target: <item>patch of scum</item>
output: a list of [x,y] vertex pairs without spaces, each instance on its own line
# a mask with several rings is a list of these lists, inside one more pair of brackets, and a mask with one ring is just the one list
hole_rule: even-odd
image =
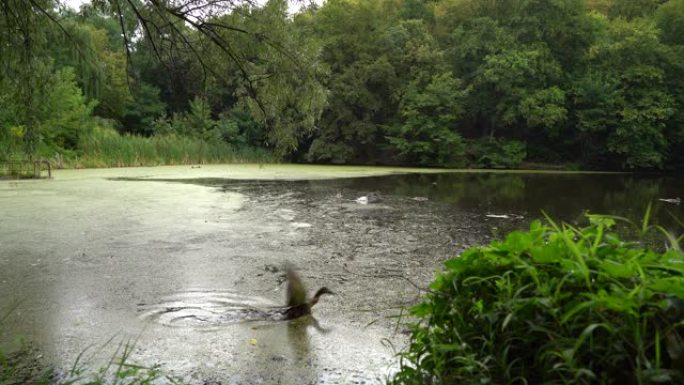
[[[449,241],[433,224],[431,205],[390,197],[377,204],[362,206],[352,202],[359,192],[352,188],[339,191],[324,184],[277,182],[214,183],[210,188],[190,183],[101,179],[126,176],[126,170],[104,170],[101,175],[89,170],[85,173],[75,172],[63,180],[58,172],[54,180],[0,185],[2,268],[0,290],[24,301],[0,334],[0,341],[12,340],[15,334],[32,338],[55,364],[68,367],[87,346],[103,344],[114,336],[137,336],[134,358],[149,364],[159,361],[168,372],[190,383],[216,382],[249,384],[274,383],[382,383],[395,362],[391,346],[382,344],[386,339],[399,349],[406,336],[397,333],[396,322],[390,317],[417,300],[419,292],[398,275],[408,274],[419,284],[428,282]],[[245,318],[238,310],[254,305],[282,303],[284,287],[280,272],[266,266],[280,266],[286,259],[297,265],[310,290],[329,285],[340,295],[322,300],[315,310],[315,318],[294,322],[227,322]],[[215,317],[215,311],[224,315],[206,324],[198,319]],[[147,170],[134,170],[132,177],[139,177]],[[415,205],[402,214],[404,204]]]

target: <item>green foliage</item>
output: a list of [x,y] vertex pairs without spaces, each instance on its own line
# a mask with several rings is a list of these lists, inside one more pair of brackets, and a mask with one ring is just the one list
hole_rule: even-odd
[[[331,69],[328,83],[330,88],[329,104],[323,113],[320,128],[312,142],[307,156],[311,160],[382,162],[398,160],[403,163],[424,165],[457,166],[462,164],[463,146],[457,123],[462,115],[465,92],[460,82],[448,69],[443,52],[429,30],[425,20],[399,20],[390,3],[385,1],[369,2],[335,1],[323,9],[314,19],[321,31],[323,46],[323,58]],[[416,4],[408,4],[404,14],[429,14],[425,8],[419,9]]]
[[[614,231],[615,219],[605,216],[589,216],[590,225],[582,228],[534,221],[527,232],[517,231],[510,233],[505,240],[467,250],[459,257],[445,262],[446,270],[437,276],[426,299],[410,311],[419,320],[411,325],[412,336],[409,350],[401,355],[401,367],[392,382],[396,384],[431,384],[588,383],[616,384],[679,383],[684,380],[684,264],[684,257],[673,236],[670,250],[660,252],[645,248],[641,243],[622,240]],[[638,233],[645,234],[650,228],[647,213]]]
[[[111,2],[104,0],[83,6],[78,12],[56,7],[56,0],[6,0],[0,19],[0,154],[17,153],[17,141],[8,130],[23,126],[20,150],[33,157],[47,148],[60,153],[77,153],[78,135],[92,125],[86,115],[108,119],[120,132],[148,136],[174,134],[191,138],[266,149],[284,159],[314,162],[462,166],[466,157],[480,166],[515,167],[525,155],[531,163],[571,162],[583,168],[637,169],[680,169],[684,161],[684,0],[518,0],[496,1],[466,0],[330,0],[290,15],[286,0],[271,0],[257,5],[237,2],[231,10],[221,13],[197,10],[198,24],[178,21],[166,2]],[[66,93],[62,106],[72,112],[44,112],[45,98]],[[489,137],[525,143],[526,150],[487,143]],[[464,142],[478,143],[464,155]],[[82,98],[70,85],[75,81]]]
[[245,146],[249,144],[257,144],[262,139],[259,135],[259,126],[246,111],[238,109],[222,113],[217,119],[212,119],[210,106],[204,98],[196,97],[190,104],[189,112],[176,114],[170,119],[163,117],[154,121],[151,128],[158,135],[175,134],[184,137],[200,139],[209,142],[222,142],[237,146]]
[[136,134],[147,135],[154,134],[153,123],[156,119],[161,117],[166,111],[166,104],[160,100],[160,90],[156,87],[146,83],[142,82],[135,86],[132,93],[132,99],[126,107],[126,111],[122,119],[123,131]]
[[398,60],[407,55],[402,55],[409,39],[422,39],[427,34],[411,35],[404,25],[389,29],[396,20],[396,9],[387,8],[384,1],[362,1],[337,0],[327,2],[312,18],[313,29],[321,46],[321,58],[330,70],[325,82],[329,92],[328,103],[322,115],[307,155],[308,161],[358,162],[376,162],[383,157],[386,144],[385,129],[398,112],[398,75],[390,54]]
[[98,116],[110,119],[121,120],[126,113],[127,108],[132,99],[128,82],[126,55],[121,49],[121,43],[112,46],[110,34],[114,33],[120,36],[120,32],[98,28],[90,22],[92,20],[70,20],[64,22],[63,27],[67,33],[60,33],[50,38],[54,40],[50,48],[50,56],[55,60],[57,68],[68,67],[74,68],[77,81],[88,100],[97,100],[95,112]]
[[180,134],[205,136],[209,131],[213,129],[213,123],[211,117],[211,108],[205,99],[196,96],[194,99],[190,101],[190,109],[183,119],[184,123],[180,132]]
[[479,168],[516,168],[525,160],[526,154],[526,147],[525,143],[514,140],[507,140],[488,137],[469,142],[467,153],[470,165]]
[[554,129],[555,124],[563,122],[565,115],[563,104],[563,91],[557,87],[548,87],[559,79],[561,75],[561,69],[548,50],[543,48],[525,49],[509,49],[494,55],[487,56],[479,70],[479,74],[471,86],[478,102],[483,102],[482,106],[474,111],[479,112],[481,116],[489,120],[492,127],[508,128],[519,124],[521,120],[526,119],[532,126],[541,125],[547,125]]
[[664,4],[657,10],[656,17],[657,24],[662,36],[662,40],[665,44],[680,45],[684,45],[684,0],[670,0]]
[[229,28],[224,36],[236,50],[238,57],[245,63],[240,67],[225,59],[225,55],[214,49],[207,50],[207,54],[217,68],[233,75],[226,78],[214,76],[214,86],[229,87],[229,90],[212,90],[223,99],[217,111],[228,113],[233,110],[249,110],[253,121],[265,128],[265,137],[262,146],[270,148],[280,156],[287,157],[297,151],[303,137],[312,132],[326,103],[328,93],[319,80],[327,71],[318,58],[319,48],[315,41],[307,41],[304,31],[297,29],[288,15],[288,2],[284,0],[270,0],[261,7],[243,6],[235,12],[218,18],[215,22],[249,31],[251,34],[235,35]]
[[575,100],[579,130],[586,135],[586,141],[598,143],[615,157],[614,163],[628,168],[662,167],[667,151],[667,143],[665,132],[667,122],[674,113],[674,100],[665,83],[665,64],[670,60],[667,47],[658,41],[658,33],[653,23],[640,20],[630,22],[619,19],[610,22],[605,36],[592,47],[589,57],[595,69],[579,79]]
[[668,0],[613,0],[613,4],[610,8],[609,15],[613,17],[619,17],[628,19],[632,19],[652,15],[657,8],[663,3]]
[[[72,150],[76,148],[81,133],[93,126],[92,112],[96,102],[87,102],[75,80],[74,72],[69,66],[55,72],[50,64],[37,62],[34,66],[34,71],[32,75],[35,80],[32,85],[36,94],[32,98],[34,105],[31,117],[32,128],[27,127],[25,114],[28,113],[21,104],[21,99],[16,95],[22,91],[12,88],[0,90],[0,100],[5,99],[4,107],[6,114],[0,113],[0,142],[5,144],[5,153],[0,155],[5,158],[21,153],[22,141],[25,146],[30,133],[34,153],[43,146]],[[11,87],[23,87],[23,85],[10,83]]]
[[459,83],[449,72],[434,76],[427,85],[415,80],[408,84],[400,108],[401,124],[391,131],[394,136],[389,137],[389,142],[399,150],[399,154],[409,156],[413,163],[422,165],[459,166],[463,164],[464,150],[464,144],[456,128],[461,109],[461,101],[464,95]]
[[39,130],[46,143],[65,149],[74,149],[78,146],[79,136],[93,124],[92,112],[96,102],[87,103],[79,88],[76,84],[73,71],[68,67],[48,76],[45,85],[46,92],[42,96],[40,106],[37,112],[40,123]]
[[524,98],[520,104],[520,112],[530,128],[540,128],[544,129],[551,135],[557,134],[559,126],[564,123],[567,117],[567,110],[565,107],[565,92],[557,86],[539,90]]

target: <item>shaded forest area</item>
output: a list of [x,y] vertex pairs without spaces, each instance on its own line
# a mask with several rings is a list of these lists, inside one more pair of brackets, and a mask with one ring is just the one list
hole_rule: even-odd
[[60,165],[97,166],[264,160],[325,163],[381,164],[460,167],[516,168],[534,163],[584,169],[684,169],[684,0],[333,0],[304,6],[294,14],[285,0],[254,3],[247,1],[95,0],[74,12],[54,0],[4,0],[0,6],[0,160],[25,155],[48,158]]

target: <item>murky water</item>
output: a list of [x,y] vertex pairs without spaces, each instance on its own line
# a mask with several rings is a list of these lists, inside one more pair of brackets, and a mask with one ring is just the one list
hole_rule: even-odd
[[[106,358],[112,342],[130,337],[138,338],[133,358],[141,363],[160,363],[165,371],[187,382],[235,384],[381,383],[394,368],[394,349],[400,349],[407,340],[396,320],[403,308],[416,302],[443,260],[472,245],[482,244],[512,228],[523,227],[543,211],[568,221],[577,221],[584,211],[608,212],[638,219],[649,202],[653,202],[655,220],[673,228],[670,213],[683,219],[684,205],[658,200],[684,198],[684,184],[679,178],[612,174],[478,173],[396,175],[408,170],[279,166],[204,166],[200,169],[181,167],[104,170],[58,171],[52,181],[0,182],[0,311],[17,306],[0,329],[0,344],[7,347],[17,346],[20,339],[33,341],[53,364],[68,368],[82,351],[101,350]],[[283,303],[285,286],[282,267],[286,260],[296,265],[311,292],[323,284],[339,294],[322,298],[312,316],[289,322],[270,317],[273,309]],[[365,195],[371,203],[356,202]]]
[[571,222],[582,221],[585,213],[620,215],[632,219],[641,220],[649,202],[653,204],[653,218],[661,224],[673,225],[672,216],[684,217],[684,176],[672,176],[617,174],[533,173],[493,173],[481,172],[475,173],[411,174],[405,175],[339,180],[334,183],[315,181],[307,182],[313,189],[322,188],[346,190],[351,194],[355,191],[376,191],[386,195],[397,196],[422,201],[423,196],[430,201],[445,204],[452,210],[465,211],[480,214],[503,215],[508,214],[512,217],[541,218],[544,211],[555,218]]

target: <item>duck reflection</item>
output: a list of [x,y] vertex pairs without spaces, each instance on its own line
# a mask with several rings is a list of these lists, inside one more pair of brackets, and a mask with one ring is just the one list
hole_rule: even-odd
[[322,327],[317,319],[311,315],[288,321],[287,330],[288,343],[291,349],[293,358],[298,362],[304,360],[311,361],[311,336],[308,331],[310,327],[323,334],[329,333],[332,329]]

